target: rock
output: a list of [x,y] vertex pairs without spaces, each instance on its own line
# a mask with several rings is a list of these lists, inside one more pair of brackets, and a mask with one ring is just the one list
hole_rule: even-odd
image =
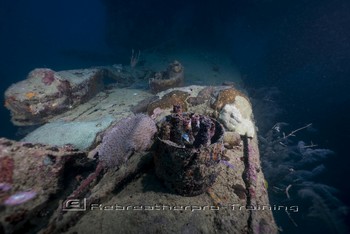
[[[235,146],[239,146],[241,143],[241,137],[239,133],[235,132],[226,131],[224,135],[224,140],[223,138],[226,147],[228,147],[231,149]],[[226,145],[227,143],[227,146]]]
[[12,141],[4,138],[0,138],[0,184],[7,184],[9,189],[0,189],[0,230],[3,233],[19,233],[28,232],[28,227],[31,226],[31,232],[35,232],[39,230],[46,216],[52,213],[52,210],[56,208],[57,203],[53,204],[49,203],[55,199],[53,199],[63,188],[63,180],[67,173],[71,173],[75,171],[74,166],[77,162],[81,162],[86,157],[85,153],[75,150],[69,146],[63,147],[55,147],[43,145]]
[[26,80],[24,80],[10,86],[5,93],[5,106],[11,111],[12,123],[18,126],[23,126],[41,124],[46,122],[55,115],[62,113],[79,105],[87,101],[103,88],[102,80],[103,72],[98,69],[87,69],[71,70],[56,72],[50,69],[44,68],[39,68],[30,72]]
[[39,143],[56,146],[63,146],[67,144],[71,144],[76,148],[80,150],[86,150],[90,148],[95,141],[97,135],[104,130],[108,128],[115,119],[109,115],[105,117],[94,121],[73,121],[69,122],[59,121],[45,124],[34,131],[30,133],[24,138],[20,141],[35,143]]

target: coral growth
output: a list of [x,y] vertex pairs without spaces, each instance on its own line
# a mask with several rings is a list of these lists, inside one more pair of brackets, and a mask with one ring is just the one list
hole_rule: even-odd
[[195,139],[193,143],[193,145],[195,148],[199,148],[202,144],[203,147],[206,147],[210,145],[211,144],[211,140],[215,133],[215,123],[209,118],[205,116],[201,116],[199,121],[200,123],[199,130],[196,136],[194,137]]
[[310,203],[308,211],[308,217],[322,220],[328,229],[328,233],[347,233],[347,229],[344,224],[341,220],[340,217],[344,216],[347,212],[348,208],[343,205],[334,195],[336,191],[335,189],[326,185],[314,183],[306,182],[302,188],[298,190],[298,195],[304,202],[306,201]]
[[0,182],[2,183],[6,183],[11,184],[13,179],[14,161],[11,157],[6,156],[4,157],[0,157]]
[[211,87],[206,87],[200,91],[196,97],[189,97],[187,101],[187,102],[193,106],[196,106],[204,103],[209,100],[210,100],[211,96],[212,96],[214,91],[214,87],[210,86]]
[[147,111],[149,115],[153,114],[154,109],[159,108],[164,110],[165,109],[170,109],[175,105],[181,105],[183,111],[187,111],[187,107],[188,105],[186,101],[190,94],[187,92],[182,91],[178,90],[175,90],[168,93],[161,98],[161,99],[154,101],[148,105]]
[[87,192],[90,187],[100,176],[104,174],[107,168],[117,169],[131,157],[133,153],[147,150],[153,142],[153,135],[157,132],[157,128],[153,120],[149,117],[143,114],[138,114],[138,115],[122,119],[109,130],[105,133],[101,144],[97,150],[100,162],[96,167],[95,171],[89,175],[86,179],[82,181],[80,185],[68,198],[75,198],[82,197]]
[[54,81],[55,80],[54,73],[53,71],[49,70],[50,71],[45,71],[44,73],[44,77],[42,78],[42,82],[46,85],[51,85]]
[[0,138],[0,233],[12,233],[37,232],[47,220],[54,206],[58,204],[56,199],[63,196],[63,191],[67,191],[68,187],[67,178],[74,178],[77,173],[84,173],[87,160],[87,155],[83,152],[70,149],[66,147],[59,147],[48,145],[29,143],[31,142],[20,142],[9,140],[5,138]]
[[38,95],[36,94],[38,93],[34,92],[30,91],[32,92],[27,92],[25,95],[27,99],[31,99],[36,96]]
[[95,69],[74,70],[55,72],[50,69],[44,69],[42,68],[31,71],[26,79],[10,86],[5,93],[5,106],[11,111],[12,121],[15,125],[23,126],[40,124],[48,122],[48,120],[59,114],[71,109],[93,97],[102,87],[102,74],[101,70]]
[[153,143],[152,139],[154,135],[157,131],[157,127],[152,119],[146,115],[142,114],[139,114],[134,116],[122,119],[104,135],[102,142],[98,150],[99,158],[107,167],[112,167],[116,168],[120,167],[123,163],[127,161],[130,156],[135,152],[144,151],[148,149],[151,145]]
[[60,82],[57,86],[57,90],[59,91],[59,95],[61,96],[65,95],[69,98],[67,99],[72,99],[72,88],[70,82],[67,80],[60,80]]
[[233,88],[227,88],[229,89],[224,89],[219,91],[216,95],[217,95],[217,97],[214,103],[212,103],[211,107],[215,110],[219,111],[220,112],[223,107],[227,104],[230,104],[234,102],[237,95],[238,95],[242,96],[243,94],[237,90]]
[[34,70],[29,73],[28,78],[41,78],[42,83],[48,86],[52,84],[55,80],[55,71],[52,70],[47,68],[39,68]]
[[244,117],[242,112],[241,111],[236,105],[232,104],[226,104],[220,113],[219,118],[219,120],[223,123],[225,127],[231,131],[235,131],[241,135],[246,135],[249,137],[254,137],[255,133],[255,126],[250,117],[246,118]]
[[216,130],[216,125],[214,121],[210,118],[206,116],[202,115],[183,113],[181,105],[173,105],[173,114],[166,117],[166,121],[162,124],[160,138],[168,140],[178,145],[184,147],[193,148],[207,147],[212,143],[212,139],[215,134]]
[[11,184],[5,183],[0,183],[0,194],[2,192],[6,192],[10,190],[11,190],[12,186]]

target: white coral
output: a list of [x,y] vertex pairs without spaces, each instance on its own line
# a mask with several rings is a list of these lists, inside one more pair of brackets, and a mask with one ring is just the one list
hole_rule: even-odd
[[[224,125],[228,130],[237,132],[238,134],[242,135],[246,135],[249,137],[254,137],[255,133],[255,126],[253,122],[252,122],[250,118],[244,118],[242,115],[241,111],[233,104],[226,104],[220,113],[219,118],[219,119]],[[246,114],[245,112],[245,116],[247,116]]]

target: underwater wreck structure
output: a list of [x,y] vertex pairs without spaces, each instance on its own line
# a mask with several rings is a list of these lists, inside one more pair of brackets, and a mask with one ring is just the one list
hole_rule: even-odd
[[186,196],[193,196],[201,194],[211,187],[215,181],[218,174],[218,166],[223,148],[223,143],[222,139],[224,134],[224,129],[218,122],[204,115],[183,113],[181,105],[174,105],[173,113],[165,118],[161,123],[158,139],[154,155],[155,169],[157,176],[163,180],[168,188],[176,193]]
[[[50,77],[40,76],[33,82],[32,75],[25,81],[12,85],[5,94],[6,106],[11,111],[13,124],[22,125],[43,124],[18,142],[2,138],[0,142],[0,231],[5,233],[20,232],[30,226],[33,232],[48,233],[74,232],[78,233],[100,231],[101,226],[106,231],[117,230],[122,233],[137,233],[141,230],[150,233],[164,232],[169,233],[278,233],[269,202],[265,179],[261,167],[252,107],[248,97],[234,86],[200,86],[170,87],[160,92],[129,88],[122,84],[102,88],[101,79],[108,74],[105,67],[80,70],[63,71],[51,74],[52,70],[38,70],[50,72]],[[63,93],[57,88],[46,88],[64,81],[69,77],[78,75],[84,81],[77,86],[70,85]],[[39,105],[40,100],[47,100],[47,114],[33,114],[33,108]],[[60,102],[64,108],[54,110],[53,100],[58,101],[66,97],[67,101]],[[36,83],[43,82],[38,86],[24,86],[23,82]],[[136,83],[143,78],[135,78]],[[72,208],[71,200],[75,202]]]

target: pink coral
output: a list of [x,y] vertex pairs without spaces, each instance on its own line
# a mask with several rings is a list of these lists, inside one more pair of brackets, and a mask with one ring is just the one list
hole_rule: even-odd
[[53,71],[49,69],[46,69],[42,71],[43,73],[42,82],[46,85],[50,85],[54,82],[55,78],[54,75],[54,71]]
[[154,122],[149,116],[142,114],[138,114],[138,115],[126,118],[119,121],[110,131],[106,133],[99,148],[98,152],[100,160],[108,167],[120,167],[123,163],[127,161],[130,156],[135,152],[145,151],[150,147],[153,142],[152,139],[154,135],[157,131],[157,128]]
[[55,80],[55,71],[52,70],[48,68],[37,68],[30,72],[28,76],[28,79],[40,79],[41,77],[41,82],[45,84],[46,85],[51,85]]

